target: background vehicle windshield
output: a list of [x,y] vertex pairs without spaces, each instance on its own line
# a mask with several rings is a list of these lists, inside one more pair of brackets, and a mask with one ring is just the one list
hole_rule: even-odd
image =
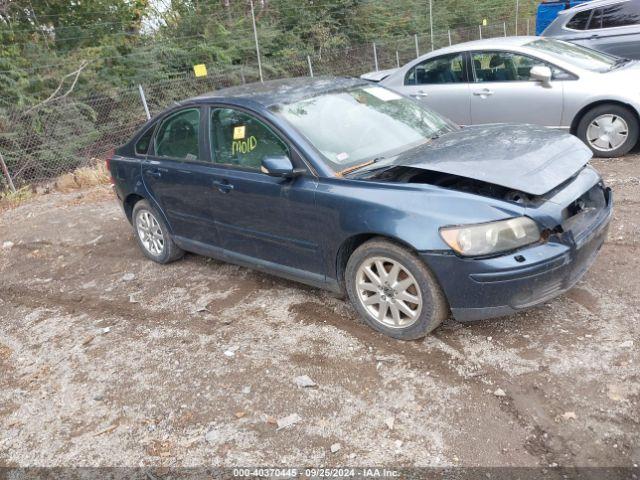
[[331,92],[293,103],[277,106],[274,110],[281,115],[305,136],[324,156],[331,167],[337,171],[371,160],[396,154],[426,142],[433,137],[457,128],[442,117],[391,91],[378,86],[369,86]]
[[538,39],[527,44],[528,47],[544,52],[549,53],[567,62],[588,70],[601,72],[610,70],[616,63],[618,58],[610,55],[577,45],[562,41],[550,39]]

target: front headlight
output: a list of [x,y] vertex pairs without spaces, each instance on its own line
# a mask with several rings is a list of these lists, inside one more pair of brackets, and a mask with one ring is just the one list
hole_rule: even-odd
[[444,241],[457,253],[466,256],[482,256],[516,249],[539,241],[541,237],[540,229],[532,219],[523,216],[489,223],[452,227],[440,227],[440,234]]

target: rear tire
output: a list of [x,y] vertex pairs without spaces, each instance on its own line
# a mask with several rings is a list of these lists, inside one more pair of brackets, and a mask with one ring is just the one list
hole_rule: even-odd
[[367,324],[374,329],[394,338],[404,340],[414,340],[425,336],[436,328],[447,318],[449,310],[446,299],[435,277],[420,258],[413,252],[393,242],[381,239],[372,239],[363,244],[353,252],[347,263],[345,274],[347,291],[352,303]]
[[591,149],[595,156],[605,158],[620,157],[629,152],[637,143],[640,129],[637,117],[632,111],[625,107],[614,104],[603,104],[589,110],[581,118],[575,134]]
[[140,200],[134,206],[132,214],[132,223],[135,237],[140,248],[145,256],[154,261],[161,264],[166,264],[174,261],[180,258],[184,255],[184,251],[175,244],[161,215],[151,206],[147,200]]

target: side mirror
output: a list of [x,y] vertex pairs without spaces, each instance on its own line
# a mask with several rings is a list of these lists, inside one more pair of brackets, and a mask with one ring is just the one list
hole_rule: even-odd
[[540,65],[536,65],[531,68],[530,73],[530,77],[534,80],[538,81],[544,84],[548,84],[552,77],[552,72],[550,68],[546,66]]
[[264,158],[261,163],[261,171],[266,174],[274,177],[291,178],[301,173],[299,169],[294,169],[292,162],[288,157],[283,155],[284,156],[272,156]]

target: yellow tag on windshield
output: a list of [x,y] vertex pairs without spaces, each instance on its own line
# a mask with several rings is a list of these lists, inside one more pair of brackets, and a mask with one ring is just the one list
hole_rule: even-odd
[[246,132],[246,127],[244,126],[236,126],[235,128],[234,126],[233,136],[233,140],[240,140],[245,138]]

